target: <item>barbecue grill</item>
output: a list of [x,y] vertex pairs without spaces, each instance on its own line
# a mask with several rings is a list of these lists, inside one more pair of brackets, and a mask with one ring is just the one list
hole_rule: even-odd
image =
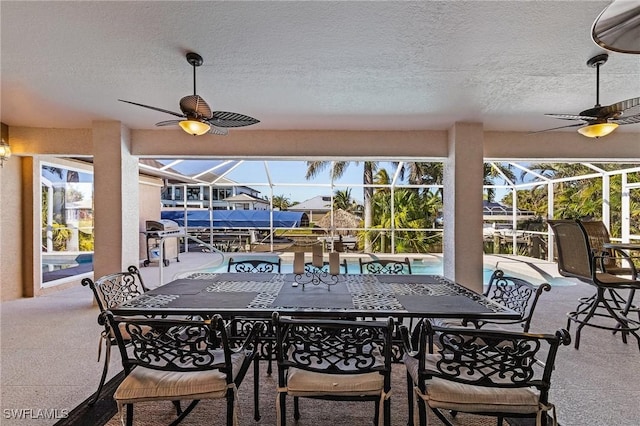
[[[164,246],[164,242],[166,238],[174,236],[178,237],[183,235],[183,229],[175,221],[164,219],[156,221],[150,220],[146,220],[145,229],[147,254],[147,258],[143,263],[144,266],[148,266],[152,261],[162,261],[164,266],[168,266],[170,263],[166,256],[166,251]],[[160,244],[163,244],[163,259],[160,259]],[[180,262],[178,255],[176,255],[176,261]]]

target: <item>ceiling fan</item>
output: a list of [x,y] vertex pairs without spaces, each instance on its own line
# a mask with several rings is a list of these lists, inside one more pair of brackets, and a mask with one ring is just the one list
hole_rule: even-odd
[[183,97],[179,103],[180,109],[182,113],[175,112],[161,108],[142,104],[130,101],[119,99],[117,100],[127,103],[181,117],[181,119],[167,120],[156,123],[156,126],[167,126],[178,125],[186,132],[192,135],[202,135],[207,133],[219,135],[227,135],[229,131],[225,128],[247,126],[259,123],[259,120],[239,113],[219,111],[212,111],[203,98],[196,94],[196,68],[203,64],[203,58],[197,53],[190,52],[185,55],[187,60],[193,67],[193,78],[194,94]]
[[601,106],[599,100],[599,68],[608,60],[608,54],[604,53],[593,57],[587,61],[587,65],[596,68],[596,103],[594,107],[583,111],[577,115],[567,114],[544,114],[547,116],[565,120],[580,120],[580,123],[548,129],[532,133],[537,133],[571,127],[579,127],[578,132],[586,137],[597,138],[607,135],[613,131],[620,125],[640,123],[640,97],[632,98],[606,106]]

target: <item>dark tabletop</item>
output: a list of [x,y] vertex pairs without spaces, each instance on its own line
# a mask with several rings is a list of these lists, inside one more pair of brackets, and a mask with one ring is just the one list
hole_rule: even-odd
[[356,317],[390,315],[397,317],[487,318],[516,319],[518,315],[481,295],[437,275],[387,275],[353,274],[324,277],[316,283],[294,274],[248,273],[221,273],[217,274],[195,274],[189,278],[175,280],[135,298],[112,310],[116,314],[180,314],[209,315],[215,313],[269,318],[275,310],[285,314],[324,316]]

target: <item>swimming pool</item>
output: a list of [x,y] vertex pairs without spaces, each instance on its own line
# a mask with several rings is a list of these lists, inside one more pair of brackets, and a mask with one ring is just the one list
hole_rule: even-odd
[[[554,286],[559,286],[576,285],[574,283],[565,279],[555,277],[543,276],[537,271],[533,269],[528,273],[522,271],[522,264],[513,262],[520,268],[510,268],[508,263],[500,263],[499,268],[504,270],[507,275],[527,280],[536,285],[547,282]],[[414,274],[437,275],[443,275],[443,264],[442,257],[433,255],[426,255],[428,256],[414,257],[410,256],[412,273]],[[259,258],[276,262],[279,256],[282,260],[281,273],[293,273],[293,256],[283,255],[236,255],[231,257],[238,258]],[[222,262],[198,271],[200,273],[221,273],[227,271],[228,256],[226,256]],[[484,263],[483,268],[483,283],[487,285],[492,274],[497,268],[495,264]],[[357,257],[346,258],[347,262],[347,269],[348,273],[359,273],[360,269],[359,262]]]

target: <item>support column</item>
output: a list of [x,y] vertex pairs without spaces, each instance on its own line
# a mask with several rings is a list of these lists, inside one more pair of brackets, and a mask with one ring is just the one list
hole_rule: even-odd
[[131,155],[130,131],[116,121],[97,121],[92,124],[92,135],[94,159],[94,230],[95,234],[94,275],[97,278],[104,275],[125,270],[128,265],[138,265],[139,259],[139,198],[138,175],[138,158]]
[[483,292],[483,236],[482,232],[483,218],[482,208],[484,164],[483,135],[483,127],[481,123],[455,123],[448,133],[448,156],[445,163],[443,192],[444,204],[444,276],[478,292]]

